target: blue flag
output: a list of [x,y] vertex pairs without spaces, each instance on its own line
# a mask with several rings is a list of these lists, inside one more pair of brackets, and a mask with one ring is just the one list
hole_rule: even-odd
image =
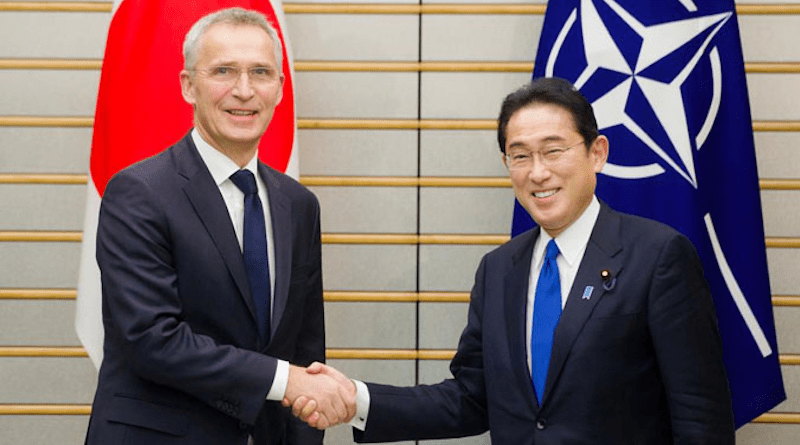
[[[532,77],[562,77],[572,82],[593,105],[600,131],[610,139],[609,161],[598,178],[597,195],[614,209],[665,222],[690,238],[700,255],[716,306],[737,429],[785,399],[776,343],[752,128],[739,33],[733,0],[652,0],[559,0],[548,4]],[[516,202],[512,236],[534,225],[527,213]]]

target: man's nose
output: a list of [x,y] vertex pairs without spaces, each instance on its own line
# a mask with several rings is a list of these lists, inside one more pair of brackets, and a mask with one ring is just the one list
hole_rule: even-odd
[[529,169],[528,175],[530,179],[534,182],[540,182],[548,178],[551,173],[549,167],[545,165],[542,161],[541,157],[534,156],[532,160],[532,164]]
[[233,86],[233,90],[234,94],[238,97],[251,97],[254,93],[248,71],[243,71],[245,72],[240,73],[235,82]]

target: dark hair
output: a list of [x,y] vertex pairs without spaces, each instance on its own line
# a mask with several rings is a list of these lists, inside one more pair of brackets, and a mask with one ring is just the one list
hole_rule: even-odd
[[530,83],[510,94],[504,99],[498,119],[498,131],[497,135],[500,151],[505,153],[506,133],[508,123],[511,117],[519,110],[534,104],[552,104],[563,108],[570,113],[578,133],[583,137],[586,147],[590,147],[599,134],[597,124],[591,104],[571,83],[563,79],[553,77],[547,78],[536,78]]

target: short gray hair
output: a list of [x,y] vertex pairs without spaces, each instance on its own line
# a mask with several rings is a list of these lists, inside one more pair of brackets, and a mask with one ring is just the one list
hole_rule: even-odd
[[184,69],[190,71],[194,69],[197,62],[197,44],[210,26],[220,23],[235,25],[256,26],[261,28],[268,34],[272,41],[279,73],[283,73],[283,54],[281,41],[276,30],[261,12],[235,7],[217,11],[207,15],[198,20],[187,33],[183,45]]

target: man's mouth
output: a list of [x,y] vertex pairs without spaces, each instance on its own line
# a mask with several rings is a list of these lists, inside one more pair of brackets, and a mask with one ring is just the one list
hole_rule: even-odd
[[534,197],[539,198],[546,198],[552,196],[557,193],[560,189],[552,189],[550,190],[542,191],[533,193]]
[[236,116],[248,116],[255,115],[257,111],[251,110],[227,110],[228,113],[233,115]]

